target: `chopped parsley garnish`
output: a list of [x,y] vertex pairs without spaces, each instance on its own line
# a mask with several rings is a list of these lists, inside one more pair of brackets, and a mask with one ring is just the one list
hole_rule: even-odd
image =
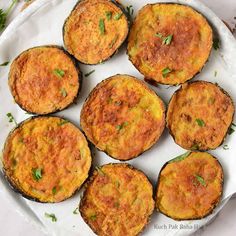
[[225,150],[228,150],[229,148],[227,144],[223,146],[224,151]]
[[187,152],[183,154],[178,156],[172,160],[168,162],[171,163],[178,162],[183,160],[188,157],[191,152],[189,151],[187,151]]
[[3,9],[0,9],[0,31],[2,31],[5,27],[8,14],[9,14],[14,6],[18,1],[19,0],[12,0],[12,3],[11,4],[5,12]]
[[95,221],[97,216],[96,215],[95,213],[93,216],[92,214],[89,218],[93,221]]
[[60,92],[61,92],[62,96],[65,97],[67,96],[67,90],[66,92],[65,88],[62,88]]
[[53,69],[53,72],[56,76],[61,78],[64,77],[65,73],[64,71],[59,69],[55,69],[54,71]]
[[116,128],[118,131],[122,129],[123,128],[128,125],[128,122],[124,122],[120,125],[117,125]]
[[76,214],[74,215],[79,214],[79,208],[77,206],[73,212],[73,214]]
[[50,218],[51,218],[52,222],[56,222],[57,220],[56,216],[54,215],[56,214],[51,214],[45,213],[45,217]]
[[10,63],[9,62],[10,61],[5,62],[1,64],[0,65],[1,66],[6,66]]
[[107,11],[106,14],[106,18],[107,20],[111,20],[112,16],[112,12],[111,11]]
[[132,5],[126,7],[126,11],[129,17],[130,17],[134,14],[134,10]]
[[205,126],[205,124],[203,120],[201,119],[196,119],[197,124],[201,127]]
[[32,173],[33,177],[36,181],[40,181],[38,180],[42,179],[42,168],[38,168],[36,169],[35,167],[33,170],[32,168]]
[[95,72],[95,70],[93,70],[85,74],[85,77],[87,77],[91,75],[91,74]]
[[105,176],[105,174],[103,170],[99,167],[94,168],[96,169],[99,174]]
[[114,20],[119,20],[123,14],[124,13],[118,13],[114,16]]
[[163,38],[162,44],[170,45],[169,44],[171,43],[173,36],[174,35],[168,35],[168,36]]
[[62,120],[59,124],[58,122],[58,126],[63,126],[63,125],[68,123],[70,122],[66,120]]
[[105,34],[105,26],[104,19],[100,19],[99,22],[99,26],[100,34],[103,35]]
[[57,188],[55,187],[53,187],[52,192],[53,195],[55,195],[57,191]]
[[168,67],[167,67],[163,69],[162,71],[162,75],[165,79],[169,74],[171,72],[173,72],[171,71],[173,70]]
[[214,38],[213,41],[213,47],[216,51],[217,50],[220,48],[220,40],[218,38]]
[[201,185],[206,186],[206,182],[205,181],[201,176],[196,174],[195,177],[196,179]]
[[10,123],[15,123],[16,126],[17,124],[17,123],[15,119],[11,113],[8,113],[6,114],[8,118]]

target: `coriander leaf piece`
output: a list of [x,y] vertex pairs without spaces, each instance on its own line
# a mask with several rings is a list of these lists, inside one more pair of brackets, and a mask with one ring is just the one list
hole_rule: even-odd
[[55,187],[53,187],[52,192],[53,195],[55,195],[57,191],[57,188]]
[[99,26],[100,34],[103,35],[105,34],[105,26],[104,19],[100,19],[99,22]]
[[9,61],[7,61],[1,64],[0,65],[1,66],[7,66],[9,63]]
[[73,214],[79,214],[79,207],[76,207],[74,211],[73,210]]
[[212,45],[215,50],[218,50],[220,47],[220,40],[218,38],[214,38],[213,41],[213,45]]
[[123,14],[124,13],[118,13],[114,16],[114,20],[119,20]]
[[163,69],[162,71],[162,75],[165,79],[169,74],[171,72],[173,72],[171,71],[173,70],[168,67],[167,67]]
[[168,163],[172,163],[181,161],[188,157],[191,152],[192,151],[187,151],[187,152],[174,158],[174,159],[168,162]]
[[201,119],[196,119],[197,124],[201,127],[205,126],[205,124],[203,120]]
[[14,122],[17,127],[17,123],[15,119],[11,113],[8,113],[6,114],[9,120],[9,124],[10,123]]
[[118,131],[122,129],[123,128],[128,125],[128,124],[127,120],[126,122],[124,122],[121,124],[116,126],[116,128]]
[[19,0],[12,0],[12,3],[11,4],[5,12],[3,9],[0,9],[0,31],[1,31],[5,28],[7,17],[13,8],[14,6],[18,1]]
[[108,21],[111,20],[112,16],[112,12],[111,11],[107,11],[106,14],[106,18]]
[[174,35],[168,35],[168,36],[163,38],[162,44],[169,45],[171,43],[173,36]]
[[57,220],[56,216],[54,215],[56,214],[53,214],[45,213],[45,217],[50,218],[51,218],[52,222],[56,222]]
[[67,90],[66,92],[65,88],[62,88],[60,92],[61,92],[62,96],[65,97],[67,96]]
[[130,5],[126,7],[126,11],[129,17],[131,17],[133,15],[134,11],[133,7],[134,6]]
[[85,74],[85,77],[87,77],[91,75],[91,74],[95,72],[95,70],[93,70]]
[[201,185],[206,186],[206,182],[205,181],[201,176],[196,174],[195,177],[196,179]]
[[96,214],[92,215],[89,217],[92,221],[94,221],[96,220]]
[[56,76],[61,78],[64,77],[65,73],[64,71],[59,69],[55,69],[54,71],[53,69],[53,72]]
[[32,168],[32,173],[33,177],[36,181],[40,181],[38,180],[42,179],[42,168],[34,168],[33,170]]

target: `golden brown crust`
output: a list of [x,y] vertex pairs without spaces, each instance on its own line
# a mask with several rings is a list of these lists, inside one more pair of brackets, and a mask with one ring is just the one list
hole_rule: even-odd
[[71,197],[76,190],[79,189],[88,176],[91,165],[91,154],[86,139],[79,129],[69,122],[57,117],[39,117],[26,120],[10,133],[6,141],[3,153],[3,168],[6,176],[13,188],[21,193],[26,197],[30,199],[42,202],[59,202]]
[[105,80],[98,84],[90,94],[83,107],[81,113],[81,127],[90,141],[99,149],[106,152],[107,154],[116,159],[123,160],[127,160],[136,157],[152,146],[158,140],[162,133],[165,125],[165,108],[161,99],[141,81],[131,76],[125,75],[116,75]]
[[[177,4],[161,4],[148,4],[140,10],[131,28],[128,40],[128,52],[129,58],[136,68],[149,79],[160,83],[173,85],[183,83],[190,79],[201,70],[208,58],[212,47],[212,30],[204,17],[188,6]],[[165,40],[167,36],[171,37],[169,42]],[[167,69],[170,69],[169,73]]]
[[80,86],[79,80],[80,73],[76,67],[74,62],[71,58],[62,48],[55,46],[41,46],[26,50],[15,59],[11,65],[9,76],[9,86],[12,94],[17,104],[28,112],[38,114],[48,114],[65,108],[73,102],[77,96]]
[[128,34],[129,27],[129,23],[125,14],[122,8],[119,4],[109,0],[85,0],[77,2],[78,3],[67,19],[64,25],[63,34],[64,42],[68,52],[81,62],[87,64],[97,64],[106,60],[113,55],[125,40]]
[[186,149],[208,150],[217,148],[223,141],[232,122],[234,113],[234,105],[231,99],[227,93],[217,85],[204,81],[197,81],[190,83],[184,84],[180,89],[175,92],[170,101],[167,112],[167,126],[176,143]]
[[121,235],[134,236],[139,234],[149,222],[149,219],[154,209],[153,193],[153,189],[151,184],[148,180],[144,173],[126,164],[109,164],[95,170],[88,184],[80,203],[80,211],[84,220],[92,229],[96,234],[105,236],[106,235]]
[[186,157],[179,160],[174,159],[164,165],[159,175],[156,198],[156,208],[162,213],[176,220],[181,220],[200,219],[210,214],[218,204],[221,198],[223,189],[223,170],[217,159],[208,153],[196,152],[192,152]]

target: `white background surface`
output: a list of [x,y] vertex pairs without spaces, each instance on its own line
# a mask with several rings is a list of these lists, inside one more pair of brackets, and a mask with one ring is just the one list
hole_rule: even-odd
[[[15,236],[22,235],[27,236],[31,235],[36,236],[43,236],[44,234],[35,229],[30,225],[23,220],[11,207],[10,203],[5,199],[1,199],[0,204],[0,235],[9,236]],[[235,222],[236,216],[236,198],[229,201],[229,202],[220,214],[213,223],[197,232],[196,235],[222,235],[227,236],[236,235],[236,226]],[[218,14],[219,17],[227,22],[232,28],[236,23],[236,19],[233,17],[236,16],[236,0],[202,0],[205,4]],[[7,0],[0,0],[0,8],[6,5],[11,1]],[[18,12],[19,8],[18,6],[10,18],[11,21]]]

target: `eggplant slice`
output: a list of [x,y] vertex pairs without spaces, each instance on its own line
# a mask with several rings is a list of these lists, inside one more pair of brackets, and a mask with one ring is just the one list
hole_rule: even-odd
[[72,196],[75,191],[79,189],[88,176],[92,160],[90,150],[86,139],[80,130],[71,123],[63,119],[55,117],[42,117],[31,118],[25,121],[10,133],[6,141],[3,153],[3,169],[6,177],[13,189],[21,194],[28,199],[48,203],[60,202]]
[[79,1],[65,22],[63,29],[63,33],[64,43],[69,53],[73,55],[77,60],[85,64],[98,64],[110,58],[118,49],[126,39],[129,31],[129,21],[123,8],[118,2],[107,0],[82,0],[84,1]]
[[115,75],[103,81],[96,86],[90,94],[83,107],[81,113],[81,126],[87,137],[98,149],[105,152],[110,156],[116,159],[125,161],[136,157],[153,146],[159,139],[164,129],[165,123],[165,108],[161,99],[149,88],[141,81],[129,75]]
[[233,119],[234,113],[234,105],[232,100],[228,94],[221,88],[217,85],[206,81],[198,81],[184,84],[180,89],[175,92],[170,101],[167,113],[167,126],[176,143],[182,147],[189,150],[198,150],[205,151],[211,149],[215,149],[222,144]]
[[160,212],[173,219],[178,220],[192,220],[204,218],[211,213],[218,204],[221,198],[223,190],[223,170],[217,159],[208,153],[198,152],[187,152],[187,153],[172,160],[166,163],[162,168],[159,174],[156,197],[156,207]]
[[129,59],[140,72],[149,80],[164,84],[175,85],[183,83],[190,79],[200,71],[208,59],[212,46],[212,30],[206,19],[200,14],[190,7],[185,5],[164,3],[150,4],[143,7],[138,13],[131,28],[128,40],[128,51]]
[[59,47],[49,45],[51,46],[42,46],[29,49],[20,54],[13,62],[11,65],[9,76],[9,86],[16,103],[27,112],[37,114],[47,114],[62,110],[72,104],[77,97],[80,86],[80,73],[74,61],[66,51]]
[[96,169],[93,174],[90,180],[86,185],[86,189],[80,203],[80,212],[84,220],[97,235],[108,235],[118,236],[122,235],[131,236],[138,235],[149,222],[149,219],[154,209],[153,190],[152,185],[147,178],[144,173],[127,164],[108,164]]

